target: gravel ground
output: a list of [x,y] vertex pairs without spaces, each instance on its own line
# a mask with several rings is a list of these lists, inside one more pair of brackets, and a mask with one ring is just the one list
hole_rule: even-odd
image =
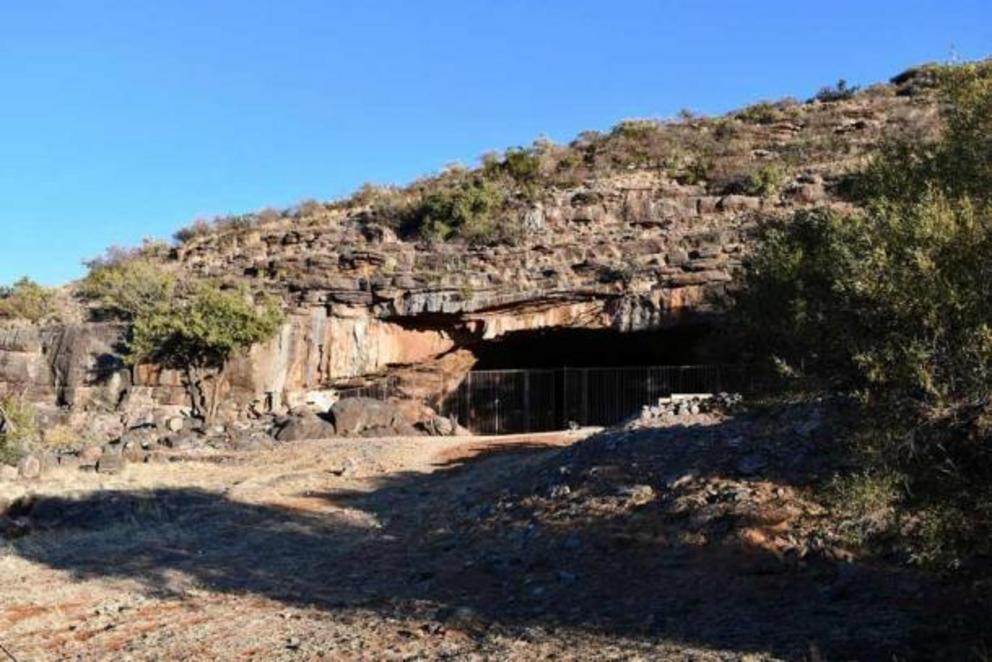
[[825,513],[799,478],[811,469],[784,452],[786,437],[811,445],[809,427],[784,421],[777,437],[716,415],[661,426],[498,438],[360,439],[294,443],[270,451],[176,455],[164,462],[129,466],[118,476],[54,472],[37,482],[0,485],[0,496],[25,530],[0,547],[0,641],[17,660],[78,659],[387,659],[610,660],[923,659],[956,636],[947,618],[935,622],[932,611],[945,605],[938,583],[901,569],[855,558],[815,532]]

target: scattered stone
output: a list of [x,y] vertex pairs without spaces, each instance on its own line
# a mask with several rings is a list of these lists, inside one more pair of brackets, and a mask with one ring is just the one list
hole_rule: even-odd
[[692,482],[696,477],[695,473],[690,472],[671,479],[665,485],[670,489],[677,489]]
[[17,470],[20,477],[24,479],[33,479],[37,478],[41,475],[42,465],[38,457],[32,454],[30,454],[23,457],[18,464]]
[[275,439],[270,435],[261,431],[254,431],[246,430],[237,432],[233,434],[230,442],[230,446],[233,450],[242,451],[250,451],[267,450],[274,446]]
[[125,460],[121,455],[115,454],[106,454],[97,462],[97,472],[103,474],[116,474],[123,470],[125,464]]
[[19,472],[17,468],[9,465],[0,465],[0,481],[15,481],[19,476]]
[[41,464],[42,473],[46,473],[51,470],[59,466],[59,457],[57,454],[49,452],[39,457]]
[[77,468],[80,466],[80,458],[74,454],[63,454],[58,457],[58,463],[60,467]]
[[643,505],[651,501],[655,498],[655,490],[649,485],[640,484],[629,486],[622,486],[617,491],[618,495],[625,498],[630,505],[635,506]]
[[136,445],[127,445],[123,450],[121,456],[123,459],[129,462],[142,463],[146,461],[148,454],[146,450]]
[[159,438],[159,434],[154,428],[148,427],[141,427],[132,429],[127,431],[121,436],[120,441],[123,448],[135,447],[139,447],[146,450],[153,447],[157,444]]
[[190,434],[180,434],[163,438],[160,442],[163,445],[175,451],[180,451],[191,450],[197,446],[197,442],[194,436]]
[[78,455],[80,464],[86,466],[94,466],[103,454],[103,448],[95,445],[90,445],[83,448]]
[[456,425],[451,419],[441,416],[434,416],[429,420],[425,426],[429,434],[436,436],[450,436],[454,434],[456,429]]
[[184,425],[184,419],[179,416],[175,416],[168,418],[165,422],[165,428],[170,432],[175,433],[179,432],[183,429]]
[[669,397],[662,397],[653,405],[645,405],[637,422],[644,423],[669,422],[670,419],[721,411],[727,411],[738,405],[743,398],[738,394],[717,393],[719,394],[676,394]]
[[111,442],[103,446],[103,455],[100,457],[105,457],[109,455],[120,455],[123,450],[123,444],[116,442]]

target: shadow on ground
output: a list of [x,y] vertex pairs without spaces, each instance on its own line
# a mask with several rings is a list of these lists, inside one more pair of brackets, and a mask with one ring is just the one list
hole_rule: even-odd
[[[767,651],[791,659],[805,658],[813,646],[829,659],[927,658],[958,636],[935,581],[887,566],[814,562],[793,566],[761,549],[741,544],[687,544],[661,536],[630,537],[612,516],[557,525],[508,492],[519,476],[587,455],[601,439],[584,449],[520,448],[486,450],[473,458],[449,459],[432,474],[410,473],[389,475],[372,492],[338,491],[309,496],[326,507],[319,513],[238,502],[221,494],[192,489],[96,493],[79,500],[47,498],[18,506],[37,528],[11,544],[16,554],[83,578],[119,577],[139,580],[151,594],[166,595],[183,590],[177,575],[211,591],[261,595],[291,604],[313,606],[329,611],[353,608],[430,611],[417,616],[441,621],[468,608],[487,626],[505,628],[562,627],[744,651]],[[626,448],[653,441],[657,431],[643,431],[624,442]],[[766,470],[781,481],[783,473],[770,464]],[[546,489],[539,477],[533,489]]]

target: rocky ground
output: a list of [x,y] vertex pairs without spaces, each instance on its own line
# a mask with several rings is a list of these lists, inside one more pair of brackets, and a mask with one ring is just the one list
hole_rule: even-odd
[[0,562],[0,643],[18,659],[671,659],[712,660],[981,658],[984,645],[961,588],[886,558],[870,558],[844,546],[838,525],[815,488],[822,478],[846,466],[832,443],[831,420],[817,404],[736,418],[691,405],[676,411],[663,408],[611,430],[496,438],[438,437],[304,441],[253,450],[162,450],[162,462],[128,465],[113,475],[54,469],[38,480],[0,483],[6,514]]

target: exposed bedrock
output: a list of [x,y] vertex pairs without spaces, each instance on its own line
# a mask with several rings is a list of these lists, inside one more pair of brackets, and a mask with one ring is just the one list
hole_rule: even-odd
[[[338,390],[387,379],[403,411],[413,420],[430,416],[428,406],[455,388],[476,362],[479,344],[555,329],[602,330],[621,343],[625,334],[679,327],[713,314],[713,302],[733,280],[755,228],[763,218],[790,213],[799,206],[835,203],[823,198],[707,196],[703,187],[677,184],[661,174],[637,172],[551,193],[549,200],[522,210],[527,230],[519,245],[485,247],[405,241],[358,209],[304,228],[283,223],[206,236],[183,246],[172,258],[187,275],[245,283],[282,299],[287,320],[275,338],[231,359],[214,383],[224,421],[253,414],[278,413],[309,404],[326,410]],[[18,392],[37,404],[46,417],[77,427],[88,425],[109,436],[119,427],[159,421],[187,410],[189,402],[182,374],[153,365],[126,366],[122,358],[128,329],[120,324],[90,323],[52,328],[21,327],[0,331],[0,393]],[[807,173],[806,180],[821,182],[821,175]]]
[[[387,378],[409,419],[420,420],[431,414],[424,406],[454,389],[477,361],[475,348],[482,342],[550,329],[635,331],[677,324],[700,314],[703,294],[684,291],[675,296],[664,292],[639,297],[556,292],[493,307],[442,313],[428,312],[380,319],[366,307],[335,304],[295,309],[275,338],[229,360],[217,384],[223,401],[222,418],[233,419],[248,413],[281,412],[310,403],[332,402],[334,390]],[[152,365],[126,366],[123,357],[127,328],[114,324],[84,324],[42,329],[27,327],[0,331],[0,393],[22,395],[37,405],[45,420],[80,427],[96,420],[98,431],[112,437],[117,427],[159,421],[186,410],[189,404],[182,373]]]

